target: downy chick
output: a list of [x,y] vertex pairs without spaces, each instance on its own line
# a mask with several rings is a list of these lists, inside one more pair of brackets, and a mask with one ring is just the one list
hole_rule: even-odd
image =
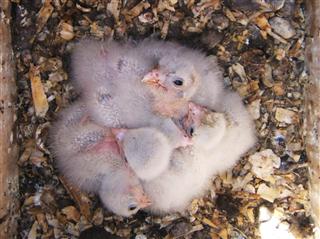
[[[253,147],[256,142],[256,136],[254,123],[249,113],[245,107],[240,96],[236,93],[228,90],[224,90],[221,101],[215,106],[214,110],[217,112],[222,112],[226,116],[227,122],[227,126],[224,135],[220,141],[207,150],[204,150],[200,147],[194,147],[196,153],[209,160],[208,164],[212,170],[212,174],[216,174],[229,169],[252,147]],[[201,154],[202,151],[205,154]]]
[[[219,173],[232,167],[249,148],[253,146],[256,140],[253,123],[239,96],[235,93],[231,92],[223,88],[223,76],[215,60],[211,58],[200,56],[195,58],[191,55],[187,60],[191,59],[195,62],[201,62],[194,67],[200,75],[200,83],[190,100],[202,109],[200,114],[194,119],[196,124],[192,130],[194,144],[190,147],[177,149],[173,152],[170,162],[169,170],[166,171],[158,177],[151,181],[143,182],[144,190],[154,203],[147,209],[159,213],[165,213],[184,210],[193,198],[202,195],[207,187],[211,177]],[[159,77],[155,73],[153,77]],[[200,108],[196,107],[192,111]]]
[[[213,114],[210,113],[206,116],[210,115],[217,120],[213,127],[203,124],[199,127],[195,129],[195,135],[193,142],[202,147],[195,147],[199,153],[195,153],[200,155],[202,149],[207,149],[211,148],[211,151],[207,152],[204,157],[208,155],[219,155],[223,154],[223,150],[229,151],[223,156],[218,156],[226,159],[223,163],[219,164],[216,160],[212,160],[213,167],[217,169],[221,167],[221,170],[225,170],[231,167],[248,149],[254,145],[256,139],[253,122],[243,104],[241,99],[237,94],[225,89],[223,83],[223,76],[215,58],[211,56],[208,57],[200,52],[186,48],[182,50],[177,47],[176,55],[179,55],[183,60],[174,60],[164,63],[170,67],[174,68],[182,62],[185,64],[189,63],[193,64],[193,68],[197,73],[200,82],[197,86],[195,91],[190,91],[188,102],[193,102],[198,105],[207,109],[207,112],[213,111]],[[155,73],[151,71],[144,82],[158,83],[159,87],[149,87],[152,93],[157,94],[153,91],[163,92],[163,87],[161,87],[159,73],[157,68]],[[159,51],[148,48],[148,44],[153,47],[158,45],[162,46],[163,43],[158,43],[151,41],[143,45],[147,48],[148,55],[160,55]],[[166,91],[175,91],[175,87],[166,85]],[[231,122],[232,127],[224,126]],[[226,149],[231,145],[233,150]],[[191,70],[189,66],[185,71]],[[182,122],[180,118],[178,125]],[[174,51],[171,44],[171,51]],[[173,54],[166,52],[167,55]],[[216,151],[212,151],[214,147]],[[227,120],[224,119],[226,116]],[[216,137],[211,137],[213,135]]]
[[144,190],[152,202],[152,204],[145,209],[156,214],[161,214],[184,211],[191,201],[194,198],[202,196],[209,186],[211,174],[209,172],[208,165],[202,162],[194,153],[193,146],[189,146],[187,147],[175,149],[170,158],[170,164],[167,170],[166,170],[155,179],[142,182]]
[[192,138],[192,146],[177,149],[172,153],[168,170],[164,171],[159,177],[146,181],[142,182],[145,191],[152,201],[152,205],[146,209],[158,214],[173,212],[180,212],[186,209],[186,208],[193,198],[202,196],[208,188],[210,182],[210,178],[215,174],[215,166],[211,164],[211,159],[215,155],[211,150],[220,143],[224,136],[229,125],[229,121],[225,114],[213,112],[199,105],[189,102],[189,111],[182,123],[182,129],[186,131]]
[[169,56],[164,56],[159,60],[159,64],[152,70],[143,77],[142,82],[147,85],[153,96],[153,110],[164,116],[176,119],[180,118],[187,110],[188,102],[196,91],[200,83],[200,78],[194,66],[191,62],[184,62],[180,56],[175,56],[171,55]]
[[190,106],[195,114],[192,118],[193,122],[187,130],[193,129],[193,147],[195,155],[204,163],[209,167],[211,176],[227,170],[234,166],[241,157],[244,154],[255,144],[256,140],[255,131],[253,122],[240,97],[238,94],[224,89],[223,95],[224,94],[223,100],[217,105],[216,103],[215,112],[207,108],[191,103]]
[[[153,89],[166,89],[160,86],[165,86],[169,91],[176,92],[176,86],[171,87],[170,84],[161,84],[165,78],[163,76],[168,73],[173,73],[177,70],[176,74],[187,82],[184,82],[184,86],[178,87],[178,94],[172,94],[170,95],[184,96],[190,100],[195,102],[200,105],[211,108],[220,101],[224,91],[223,76],[222,71],[219,66],[215,57],[206,55],[200,51],[185,47],[178,43],[161,41],[158,40],[146,39],[136,46],[136,52],[142,52],[147,57],[158,59],[158,65],[161,65],[164,70],[158,69],[155,66],[156,73],[162,73],[162,80],[158,79],[154,79],[156,74],[145,75],[145,81],[150,83],[157,87],[153,87]],[[195,85],[187,83],[192,81],[187,79],[192,75],[196,76]],[[191,73],[188,77],[187,72]],[[184,91],[182,94],[180,90]]]
[[140,81],[144,76],[153,69],[157,63],[157,59],[143,55],[135,50],[134,46],[130,43],[122,45],[113,42],[109,43],[103,43],[91,41],[84,41],[75,47],[72,59],[74,82],[82,90],[83,98],[86,104],[90,106],[88,109],[88,113],[93,120],[101,125],[112,128],[129,128],[152,127],[156,128],[169,138],[170,145],[174,147],[179,146],[180,142],[187,140],[187,137],[181,133],[172,120],[163,116],[158,112],[155,113],[150,103],[153,98],[146,86]]
[[124,216],[129,216],[135,213],[140,209],[150,205],[150,201],[144,192],[140,182],[137,176],[129,166],[120,153],[119,146],[114,134],[108,129],[93,123],[86,116],[85,107],[81,104],[75,104],[61,114],[61,118],[53,126],[51,130],[51,146],[54,153],[58,169],[71,183],[79,187],[80,189],[99,194],[102,202],[108,209],[117,214]]
[[172,147],[168,146],[170,145],[167,137],[156,129],[149,127],[142,127],[144,128],[132,129],[113,129],[112,131],[119,137],[120,145],[127,160],[130,166],[140,179],[145,180],[150,180],[158,176],[168,168],[170,157],[172,151]]
[[197,110],[201,109],[202,113],[196,112],[193,136],[194,144],[191,146],[174,150],[170,160],[170,164],[167,170],[163,172],[160,176],[152,180],[142,182],[145,192],[153,203],[146,209],[158,214],[181,211],[185,210],[191,200],[204,194],[209,185],[211,177],[231,168],[249,148],[253,146],[256,140],[253,123],[240,98],[237,94],[228,91],[224,91],[224,100],[217,106],[216,110],[224,113],[216,113],[195,104],[190,107],[197,106],[191,110]]
[[135,82],[139,78],[140,71],[147,71],[146,69],[152,68],[153,64],[150,60],[140,62],[140,56],[136,60],[132,53],[132,46],[130,43],[122,45],[113,41],[105,42],[90,41],[86,40],[79,43],[72,52],[72,68],[74,84],[81,92],[85,103],[91,107],[87,109],[94,121],[105,126],[115,128],[133,128],[143,126],[140,122],[144,119],[146,110],[143,104],[149,99],[146,93],[141,87],[137,87]]
[[[115,136],[119,145],[119,150],[123,157],[125,157],[131,167],[140,179],[148,180],[158,176],[163,171],[168,167],[170,156],[172,149],[170,145],[168,137],[155,128],[147,127],[135,129],[122,129],[110,128],[111,131]],[[70,130],[67,128],[77,127],[89,120],[85,104],[78,103],[66,109],[61,114],[60,120],[61,124],[56,129],[52,130],[52,134],[61,135],[65,136],[51,142],[57,154],[64,155],[64,157],[74,156],[74,154],[82,151],[84,145],[75,140],[70,140],[70,138],[75,138],[76,136],[72,134],[70,136]],[[89,133],[87,133],[85,137],[89,137]],[[91,139],[94,143],[97,139]],[[172,122],[172,127],[176,127]],[[86,127],[81,130],[86,130]],[[80,135],[77,132],[76,135]],[[82,142],[85,140],[79,140]],[[89,143],[89,138],[87,140]],[[187,146],[188,141],[186,141]]]

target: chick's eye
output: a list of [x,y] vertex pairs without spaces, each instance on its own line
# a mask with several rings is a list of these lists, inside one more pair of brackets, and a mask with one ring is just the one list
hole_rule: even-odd
[[129,205],[128,208],[129,211],[133,211],[133,210],[137,209],[137,205],[133,204],[131,205]]
[[180,78],[176,79],[172,82],[177,86],[182,86],[183,84],[183,80]]
[[190,131],[187,133],[191,136],[193,136],[194,132],[194,128],[192,127],[190,127],[188,131]]

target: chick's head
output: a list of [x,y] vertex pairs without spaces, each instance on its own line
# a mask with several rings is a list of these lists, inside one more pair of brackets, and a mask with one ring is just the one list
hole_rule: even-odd
[[199,76],[192,62],[183,61],[182,59],[174,58],[177,60],[172,60],[171,58],[167,58],[163,57],[165,58],[160,59],[159,64],[155,68],[145,75],[141,82],[145,83],[149,87],[151,91],[155,96],[160,96],[168,98],[166,99],[183,100],[189,100],[193,95],[197,89],[199,84]]
[[126,178],[126,177],[119,179],[122,181],[118,182],[114,181],[114,178],[110,180],[110,177],[107,183],[106,180],[102,185],[102,187],[99,193],[102,201],[107,208],[113,212],[117,214],[122,216],[129,217],[135,214],[141,209],[148,207],[151,203],[149,199],[145,194],[143,189],[138,179],[133,176]]

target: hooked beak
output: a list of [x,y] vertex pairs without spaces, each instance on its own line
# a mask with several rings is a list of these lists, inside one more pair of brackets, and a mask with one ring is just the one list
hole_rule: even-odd
[[140,208],[145,208],[151,205],[152,203],[150,199],[145,195],[142,195],[139,199],[139,204]]
[[130,187],[130,191],[134,194],[136,199],[139,204],[140,209],[141,208],[145,208],[151,205],[152,204],[150,199],[149,198],[145,193],[140,190],[142,189],[137,186],[132,186],[134,187]]
[[157,69],[153,69],[153,70],[146,74],[141,81],[143,83],[148,85],[153,86],[157,88],[161,88],[165,90],[167,90],[167,89],[162,83],[162,78],[164,78],[164,77],[161,72]]

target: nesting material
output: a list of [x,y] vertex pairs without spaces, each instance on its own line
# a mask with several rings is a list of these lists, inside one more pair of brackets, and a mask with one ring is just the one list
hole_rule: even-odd
[[[21,214],[18,232],[20,237],[41,238],[78,238],[82,231],[100,226],[110,233],[126,238],[216,238],[259,238],[262,230],[259,224],[264,224],[266,220],[258,220],[265,207],[272,223],[268,224],[268,231],[276,225],[271,219],[276,218],[284,224],[279,227],[297,238],[313,238],[313,224],[308,187],[308,163],[302,129],[304,121],[303,91],[308,79],[304,66],[305,24],[304,6],[301,1],[255,1],[251,0],[239,1],[228,0],[202,1],[121,1],[77,1],[49,1],[27,3],[12,0],[14,16],[12,22],[14,54],[16,63],[17,83],[19,95],[16,107],[18,111],[18,136],[22,154],[19,161],[20,175]],[[77,40],[90,36],[102,40],[110,37],[120,40],[148,38],[154,32],[155,37],[176,40],[190,46],[197,45],[207,53],[216,55],[219,63],[223,69],[225,85],[239,92],[254,117],[259,140],[257,147],[250,152],[231,170],[214,178],[209,191],[204,198],[194,200],[185,214],[172,214],[165,216],[151,216],[145,212],[128,219],[116,216],[103,209],[97,198],[92,195],[85,195],[69,189],[54,167],[54,157],[46,144],[48,125],[55,120],[56,114],[78,96],[69,79],[68,55]],[[32,71],[31,64],[39,67],[36,76],[41,78],[42,97],[40,110],[36,110],[28,73]],[[274,23],[277,18],[284,19],[278,24]],[[209,42],[204,36],[211,36]]]
[[46,95],[45,94],[43,85],[41,81],[41,79],[40,72],[38,68],[32,65],[30,68],[29,77],[30,75],[31,86],[32,96],[36,115],[42,117],[46,115],[49,106]]

